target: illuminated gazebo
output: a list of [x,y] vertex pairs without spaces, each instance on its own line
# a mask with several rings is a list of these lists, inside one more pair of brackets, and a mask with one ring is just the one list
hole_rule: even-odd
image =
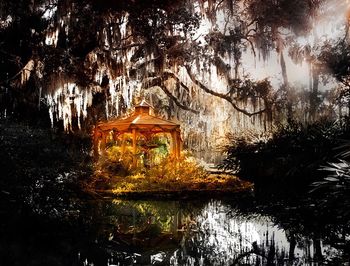
[[[140,104],[136,105],[133,113],[129,116],[125,118],[112,120],[105,122],[98,123],[95,128],[94,133],[94,153],[95,159],[98,159],[100,152],[104,153],[106,149],[106,142],[111,136],[114,141],[120,143],[121,150],[121,154],[125,153],[126,145],[131,144],[132,155],[133,156],[132,161],[133,167],[137,167],[138,155],[138,151],[137,153],[138,146],[142,145],[146,146],[145,143],[141,143],[140,139],[150,141],[156,135],[161,133],[170,135],[170,144],[171,148],[170,152],[175,158],[179,158],[182,144],[180,134],[180,125],[174,122],[163,119],[153,115],[153,109],[144,99]],[[131,136],[131,143],[126,140]]]

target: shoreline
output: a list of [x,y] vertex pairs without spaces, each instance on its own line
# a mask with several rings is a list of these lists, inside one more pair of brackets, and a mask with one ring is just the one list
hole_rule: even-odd
[[112,189],[108,189],[104,190],[100,189],[90,190],[85,190],[86,193],[96,195],[104,199],[155,199],[163,200],[166,199],[170,200],[179,199],[198,199],[198,197],[213,198],[230,197],[235,198],[238,196],[246,196],[254,194],[254,184],[250,184],[249,186],[242,188],[220,189],[197,189],[175,190],[151,190],[129,191],[116,192]]

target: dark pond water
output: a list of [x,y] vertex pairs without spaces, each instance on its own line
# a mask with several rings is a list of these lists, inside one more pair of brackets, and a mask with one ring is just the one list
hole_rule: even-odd
[[311,218],[305,220],[293,214],[293,210],[283,207],[281,213],[273,216],[264,211],[252,210],[249,206],[254,205],[248,197],[234,200],[212,199],[184,201],[116,200],[96,200],[83,202],[81,209],[75,209],[56,220],[51,218],[44,222],[42,218],[9,222],[0,243],[0,265],[82,265],[87,266],[110,265],[319,265],[323,264],[340,265],[349,265],[345,248],[338,243],[341,239],[345,241],[350,237],[347,233],[332,227],[322,227],[320,222]]

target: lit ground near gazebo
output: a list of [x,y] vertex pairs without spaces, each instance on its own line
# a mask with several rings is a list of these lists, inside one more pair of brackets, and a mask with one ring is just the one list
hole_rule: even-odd
[[235,176],[222,174],[218,175],[210,174],[202,178],[193,178],[189,177],[188,179],[171,179],[167,178],[161,179],[154,177],[132,176],[124,180],[120,180],[116,183],[116,187],[111,191],[116,195],[125,195],[128,193],[142,194],[155,193],[163,192],[180,194],[188,192],[220,192],[239,192],[252,189],[252,184],[241,180]]
[[194,196],[198,194],[207,194],[209,195],[250,191],[254,188],[252,183],[244,181],[233,175],[225,173],[210,173],[190,159],[183,157],[178,161],[168,160],[159,165],[155,166],[150,169],[141,169],[130,174],[123,174],[102,164],[96,168],[93,182],[89,183],[86,189],[98,194],[105,196],[120,197],[161,197],[165,196],[169,197],[186,196]]
[[223,174],[209,174],[205,177],[201,178],[190,178],[182,180],[166,178],[160,179],[156,177],[146,177],[142,175],[137,175],[125,177],[117,177],[111,178],[109,184],[102,187],[98,187],[93,191],[99,194],[104,195],[120,197],[145,196],[155,197],[170,196],[189,196],[189,193],[193,193],[194,197],[197,193],[211,193],[207,195],[214,196],[213,193],[218,195],[224,193],[231,193],[249,191],[253,190],[253,185],[246,181],[241,180],[235,176]]

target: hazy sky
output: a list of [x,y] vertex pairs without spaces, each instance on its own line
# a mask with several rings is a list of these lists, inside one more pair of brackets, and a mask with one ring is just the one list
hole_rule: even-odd
[[[329,0],[323,7],[324,11],[315,23],[313,28],[307,36],[298,37],[297,42],[302,46],[307,45],[316,46],[326,39],[331,39],[335,40],[340,37],[344,36],[346,18],[349,8],[349,0]],[[269,59],[265,62],[261,59],[257,58],[255,59],[251,52],[247,51],[243,56],[242,60],[244,68],[246,69],[253,78],[260,79],[271,77],[270,80],[274,86],[278,86],[282,82],[281,67],[279,61],[279,57],[276,52],[271,52]],[[307,87],[309,83],[309,66],[307,62],[303,62],[300,64],[295,64],[288,55],[288,43],[285,48],[284,55],[287,67],[287,71],[289,82],[296,84],[300,84]],[[330,82],[325,88],[334,86],[334,83]],[[325,87],[321,83],[320,88]]]

